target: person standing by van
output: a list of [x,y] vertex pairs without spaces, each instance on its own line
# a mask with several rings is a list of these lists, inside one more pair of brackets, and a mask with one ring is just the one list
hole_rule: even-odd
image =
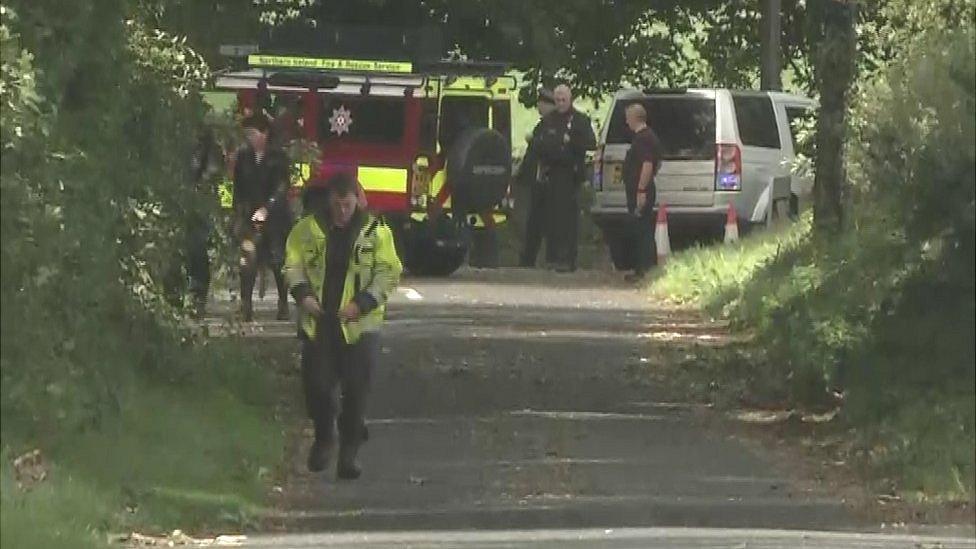
[[[528,189],[529,199],[529,209],[527,215],[523,249],[520,260],[520,267],[535,267],[538,253],[543,241],[547,224],[547,188],[540,179],[538,154],[535,143],[542,131],[542,120],[556,108],[552,92],[545,88],[541,88],[537,102],[537,108],[540,118],[528,139],[528,145],[516,178],[517,182]],[[552,259],[553,246],[550,241],[547,245],[547,259]]]
[[633,103],[625,109],[625,118],[627,126],[633,133],[632,144],[625,157],[623,172],[628,210],[636,219],[636,242],[638,246],[634,273],[627,276],[628,281],[640,281],[655,260],[654,219],[656,192],[655,177],[661,166],[661,143],[654,131],[647,125],[647,112],[640,103]]
[[554,89],[554,99],[556,110],[547,115],[542,122],[542,130],[535,143],[539,155],[541,179],[547,187],[547,200],[550,213],[547,247],[553,245],[557,272],[574,272],[577,267],[578,239],[580,208],[579,201],[582,181],[585,177],[585,152],[596,149],[596,139],[589,116],[573,108],[571,89],[563,83]]

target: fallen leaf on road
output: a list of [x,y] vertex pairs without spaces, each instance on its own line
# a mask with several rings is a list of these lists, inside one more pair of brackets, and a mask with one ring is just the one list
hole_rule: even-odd
[[12,463],[18,488],[24,491],[30,490],[37,484],[45,480],[48,476],[48,469],[43,456],[39,448],[24,454],[16,458]]
[[408,300],[415,301],[422,300],[423,296],[416,290],[412,288],[400,288],[400,290]]
[[185,534],[180,530],[175,530],[167,536],[151,536],[134,532],[117,537],[113,542],[126,544],[131,547],[144,547],[148,546],[165,547],[185,546],[200,547],[233,547],[242,546],[248,538],[243,535],[220,535],[213,538],[194,538]]
[[896,495],[882,494],[876,497],[879,503],[884,504],[897,502],[901,502],[902,498]]
[[839,408],[827,412],[822,414],[806,414],[801,417],[801,421],[805,423],[826,423],[831,421],[835,418],[839,411]]
[[792,410],[775,411],[767,410],[755,410],[751,411],[742,411],[732,414],[733,418],[746,423],[765,424],[769,424],[776,423],[788,420],[794,416],[796,412]]

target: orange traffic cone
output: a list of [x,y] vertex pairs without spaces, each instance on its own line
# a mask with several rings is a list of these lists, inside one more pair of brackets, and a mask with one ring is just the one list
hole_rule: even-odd
[[739,237],[738,230],[738,221],[736,211],[733,204],[729,202],[727,213],[727,218],[725,228],[724,242],[729,243],[737,241]]
[[657,255],[657,265],[662,266],[666,263],[667,259],[671,252],[670,245],[670,240],[668,230],[666,205],[662,203],[658,208],[655,232],[655,240]]

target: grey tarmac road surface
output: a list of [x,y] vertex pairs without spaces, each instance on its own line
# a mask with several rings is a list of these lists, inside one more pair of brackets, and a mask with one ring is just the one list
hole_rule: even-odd
[[[654,379],[655,367],[728,339],[723,325],[649,301],[642,292],[609,273],[589,272],[564,275],[542,271],[504,270],[463,271],[447,279],[405,279],[390,307],[379,370],[374,373],[369,412],[370,439],[360,454],[364,476],[356,482],[336,481],[332,472],[314,476],[303,470],[310,433],[307,425],[290,450],[290,467],[269,522],[278,534],[250,535],[252,547],[715,547],[974,547],[973,540],[854,535],[880,529],[853,514],[843,501],[803,479],[786,463],[779,463],[715,428],[708,409],[679,401]],[[244,331],[263,338],[293,338],[296,324],[264,320]],[[304,426],[296,367],[286,374],[294,424]],[[258,305],[258,319],[272,318],[273,295]]]

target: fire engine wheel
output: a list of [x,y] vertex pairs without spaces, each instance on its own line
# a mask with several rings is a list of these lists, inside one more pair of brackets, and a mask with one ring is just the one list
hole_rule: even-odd
[[449,276],[463,265],[468,253],[469,247],[467,242],[449,220],[440,217],[432,226],[426,222],[414,222],[407,225],[398,233],[398,248],[401,252],[401,258],[407,271],[416,276]]
[[468,251],[466,247],[438,248],[427,243],[418,242],[406,250],[404,261],[406,269],[412,274],[419,276],[430,276],[441,277],[450,275],[459,269],[463,264]]

